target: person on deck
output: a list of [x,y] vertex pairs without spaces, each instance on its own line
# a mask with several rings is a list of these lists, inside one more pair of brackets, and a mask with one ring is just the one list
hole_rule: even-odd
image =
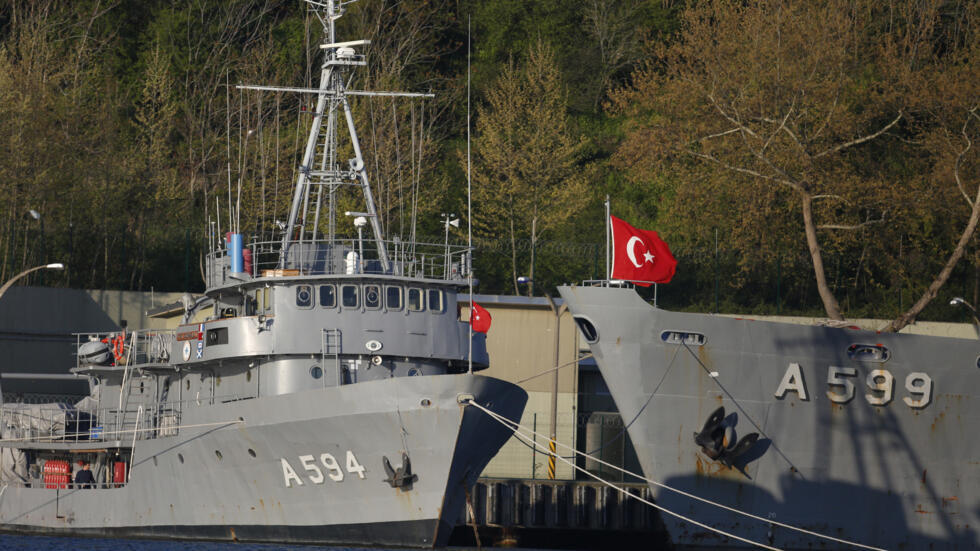
[[91,471],[89,462],[85,461],[79,461],[81,468],[75,475],[74,480],[74,486],[77,488],[92,488],[95,481],[95,479]]

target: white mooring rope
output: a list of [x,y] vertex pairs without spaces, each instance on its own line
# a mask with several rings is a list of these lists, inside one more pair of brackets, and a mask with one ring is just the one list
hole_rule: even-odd
[[[576,450],[565,444],[557,443],[560,447],[626,474],[633,476],[648,483],[698,501],[763,522],[816,537],[872,551],[887,551],[884,549],[866,545],[820,533],[759,516],[711,501],[642,476],[597,458],[589,454]],[[630,497],[653,507],[658,510],[716,533],[766,549],[779,549],[765,544],[737,536],[686,517],[634,495],[623,489],[574,464],[561,455],[556,456],[574,468]],[[491,417],[514,431],[517,435],[550,455],[545,446],[517,429],[522,429],[535,437],[545,439],[543,435],[506,418],[484,407],[470,399],[469,404],[486,413]]]

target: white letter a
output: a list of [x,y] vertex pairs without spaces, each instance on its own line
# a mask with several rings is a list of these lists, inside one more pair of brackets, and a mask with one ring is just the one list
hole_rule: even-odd
[[281,458],[281,462],[283,471],[284,479],[286,487],[292,487],[292,480],[295,480],[298,486],[302,486],[303,484],[302,480],[296,473],[285,458]]
[[775,393],[775,397],[782,399],[785,395],[787,391],[792,390],[797,392],[800,399],[804,401],[808,400],[804,380],[799,363],[790,363],[784,375],[780,384]]

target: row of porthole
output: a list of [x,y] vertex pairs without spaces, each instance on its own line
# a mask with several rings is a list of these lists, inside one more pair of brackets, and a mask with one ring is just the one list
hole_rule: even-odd
[[[252,448],[248,448],[247,451],[252,458],[256,458],[257,456],[256,452]],[[223,459],[223,455],[220,450],[215,450],[216,457],[219,461]],[[184,458],[181,452],[177,454],[178,461],[182,464],[185,462]]]
[[[384,295],[380,284],[363,285],[364,308],[377,310],[383,307],[390,311],[401,311],[406,305],[402,295],[406,290],[398,286],[384,286]],[[407,288],[407,307],[409,311],[418,312],[428,310],[434,313],[443,313],[445,309],[444,292],[440,289],[413,288]],[[341,285],[340,302],[343,308],[361,308],[361,286],[351,284]],[[318,285],[319,297],[318,303],[321,308],[335,308],[338,302],[335,284]],[[305,309],[314,307],[314,285],[298,285],[296,289],[296,306]]]

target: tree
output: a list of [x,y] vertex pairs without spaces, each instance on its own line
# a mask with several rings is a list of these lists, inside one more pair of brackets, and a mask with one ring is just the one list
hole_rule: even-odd
[[[507,235],[510,241],[511,271],[514,292],[518,293],[518,240],[530,239],[531,251],[527,266],[529,275],[534,279],[536,242],[546,232],[556,232],[589,201],[588,182],[591,169],[582,162],[582,149],[587,140],[575,134],[570,126],[566,111],[566,96],[556,64],[554,50],[541,40],[529,49],[526,63],[520,69],[512,62],[487,93],[486,105],[478,107],[474,144],[473,190],[474,202],[480,206],[481,213],[474,218],[474,227],[483,235]],[[534,290],[529,286],[529,296]]]
[[[923,70],[916,62],[916,48],[936,46],[926,29],[942,15],[938,10],[892,9],[869,0],[789,3],[770,0],[746,2],[694,2],[683,14],[683,28],[677,40],[658,49],[658,57],[635,75],[634,85],[615,94],[615,110],[633,119],[616,159],[639,180],[669,166],[681,179],[693,182],[676,187],[679,203],[696,195],[711,201],[716,210],[699,211],[729,221],[734,235],[750,235],[760,257],[772,254],[786,239],[802,233],[821,300],[830,319],[844,319],[828,278],[823,253],[829,247],[843,252],[861,250],[881,227],[902,222],[893,218],[903,208],[896,199],[924,185],[910,175],[922,165],[912,137],[913,77]],[[739,207],[737,218],[723,212],[734,204]]]
[[[892,48],[911,51],[911,63],[898,66],[902,80],[908,83],[910,110],[914,117],[914,132],[929,166],[923,175],[936,197],[953,195],[947,201],[952,220],[956,223],[966,221],[942,267],[912,306],[882,329],[886,331],[898,331],[914,320],[945,285],[975,235],[980,219],[980,155],[977,147],[980,140],[980,65],[977,61],[980,50],[980,6],[975,3],[953,3],[946,5],[936,3],[910,4],[903,5],[902,19],[911,22],[896,38]],[[967,208],[962,209],[961,198]]]

